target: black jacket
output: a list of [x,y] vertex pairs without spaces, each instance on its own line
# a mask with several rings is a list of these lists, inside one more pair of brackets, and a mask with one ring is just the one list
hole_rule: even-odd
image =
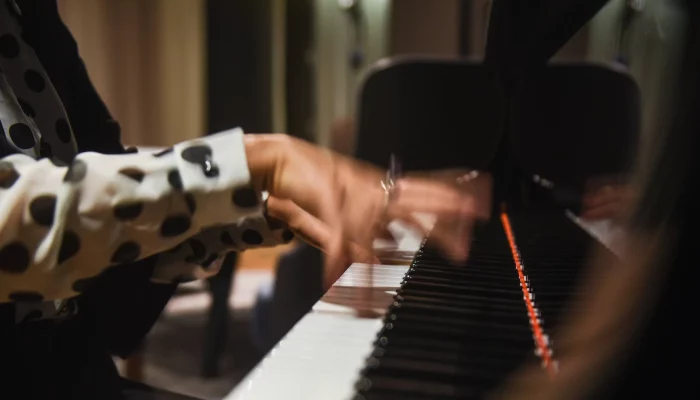
[[[126,356],[137,348],[151,328],[174,292],[176,285],[159,285],[150,282],[155,260],[151,258],[133,264],[110,268],[97,278],[91,286],[77,298],[78,316],[58,324],[50,322],[34,322],[22,325],[14,325],[13,305],[0,305],[0,373],[3,377],[3,387],[0,399],[18,390],[21,395],[6,398],[79,399],[122,399],[122,383],[111,356]],[[120,141],[120,126],[113,119],[91,83],[74,39],[60,18],[56,0],[15,0],[20,9],[24,40],[33,47],[57,91],[69,116],[80,152],[90,151],[108,154],[119,154],[127,152]],[[12,7],[7,0],[1,0],[1,7]]]
[[[118,154],[126,152],[120,140],[120,126],[112,117],[90,81],[85,67],[79,55],[76,42],[60,18],[56,0],[16,0],[22,12],[23,39],[33,47],[52,81],[68,113],[80,152],[91,151],[108,154]],[[102,351],[121,356],[125,356],[136,348],[144,336],[150,329],[175,289],[175,285],[158,285],[148,282],[153,266],[153,259],[147,259],[132,265],[115,267],[105,272],[91,288],[79,297],[79,318],[81,326],[74,334],[84,342],[94,346],[94,351]]]

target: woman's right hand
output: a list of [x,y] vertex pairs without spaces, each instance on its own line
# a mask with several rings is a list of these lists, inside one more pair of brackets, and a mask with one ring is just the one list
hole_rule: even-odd
[[636,192],[633,186],[626,184],[616,185],[605,185],[601,187],[595,187],[590,189],[585,193],[582,201],[583,205],[581,213],[581,218],[589,220],[600,220],[607,219],[620,221],[624,219],[631,210],[636,198]]
[[466,193],[447,183],[423,178],[404,178],[397,183],[392,199],[386,207],[386,193],[381,185],[385,173],[380,169],[285,135],[245,135],[245,141],[247,158],[253,184],[259,189],[269,192],[268,215],[286,222],[296,234],[322,249],[328,254],[326,284],[332,283],[353,261],[372,261],[372,242],[383,230],[387,221],[400,220],[427,233],[428,229],[416,219],[417,212],[435,216],[438,221],[464,221],[459,232],[452,230],[440,232],[439,225],[430,233],[436,244],[454,258],[466,258],[468,254],[472,222],[489,216],[473,195]]

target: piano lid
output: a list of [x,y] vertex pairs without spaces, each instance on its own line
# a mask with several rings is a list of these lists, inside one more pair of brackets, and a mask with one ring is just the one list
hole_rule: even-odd
[[501,71],[521,73],[531,68],[544,65],[568,40],[601,10],[608,0],[493,0],[486,47],[485,63]]
[[524,186],[528,180],[521,164],[514,153],[517,146],[515,135],[517,121],[513,118],[511,107],[518,85],[525,76],[545,67],[550,58],[604,6],[609,0],[493,0],[489,24],[484,65],[493,72],[501,83],[505,98],[509,99],[506,106],[504,129],[496,154],[489,168],[495,176],[494,203],[506,202],[516,209],[522,208],[526,198]]

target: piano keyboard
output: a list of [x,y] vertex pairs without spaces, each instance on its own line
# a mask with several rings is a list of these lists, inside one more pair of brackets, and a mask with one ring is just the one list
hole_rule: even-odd
[[[461,399],[478,398],[524,363],[538,363],[555,371],[556,344],[546,335],[559,324],[564,304],[575,294],[575,283],[585,261],[592,236],[605,239],[610,235],[599,225],[588,225],[574,218],[551,216],[511,216],[507,222],[517,246],[515,255],[502,221],[495,221],[476,230],[470,259],[463,265],[451,265],[434,252],[419,246],[420,241],[410,235],[403,246],[404,252],[412,246],[416,256],[411,266],[381,265],[373,266],[372,282],[368,282],[367,265],[354,263],[314,307],[228,396],[227,400],[258,399],[350,400],[397,399]],[[373,307],[380,317],[358,318],[355,312],[367,287],[373,290]],[[522,264],[520,273],[514,259],[519,257]]]

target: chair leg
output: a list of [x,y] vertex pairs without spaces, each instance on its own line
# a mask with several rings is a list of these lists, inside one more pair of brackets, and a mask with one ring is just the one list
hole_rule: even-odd
[[228,325],[230,314],[228,303],[233,283],[233,279],[237,258],[237,253],[230,253],[226,257],[222,265],[221,270],[217,275],[208,279],[208,288],[212,297],[212,301],[205,330],[205,336],[203,346],[203,355],[201,367],[201,373],[202,377],[207,378],[217,377],[219,374],[219,364],[226,342],[228,331]]
[[259,292],[253,315],[253,336],[259,351],[266,353],[284,337],[289,331],[313,306],[323,296],[323,257],[321,251],[309,245],[303,243],[284,255],[278,261],[272,293]]
[[277,270],[273,299],[271,306],[270,327],[270,337],[273,345],[283,338],[303,316],[307,314],[313,306],[323,295],[323,253],[318,249],[303,242],[300,247],[280,260]]

